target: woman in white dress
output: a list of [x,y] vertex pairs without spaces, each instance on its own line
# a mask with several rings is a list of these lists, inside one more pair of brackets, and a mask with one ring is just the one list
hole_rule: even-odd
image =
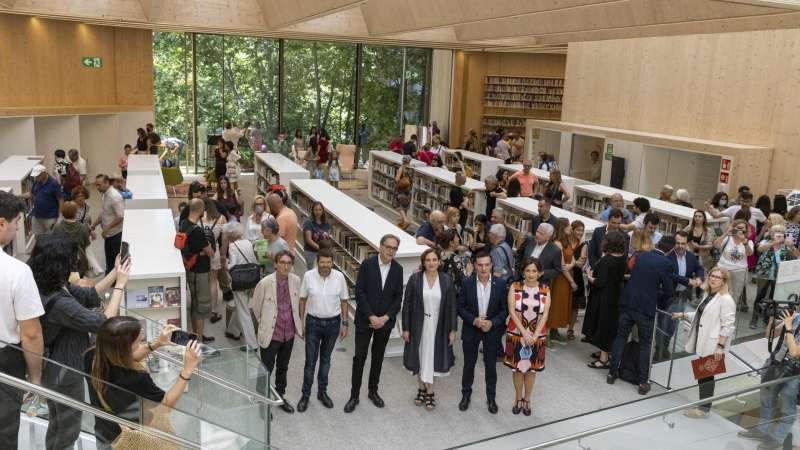
[[213,200],[209,197],[204,197],[203,200],[206,210],[204,215],[201,219],[203,230],[209,230],[213,233],[218,245],[215,246],[215,257],[211,259],[210,281],[211,285],[211,296],[212,304],[211,313],[212,317],[210,319],[211,323],[215,323],[223,318],[217,311],[218,294],[219,290],[217,283],[217,272],[221,269],[223,264],[226,264],[225,258],[221,256],[220,248],[227,248],[227,237],[222,234],[222,228],[227,222],[226,218],[220,214],[215,205]]
[[454,365],[453,345],[457,329],[457,310],[454,285],[452,279],[442,271],[442,259],[437,249],[427,249],[422,253],[420,270],[409,278],[403,304],[402,316],[403,338],[406,342],[404,351],[403,366],[417,376],[419,387],[414,403],[419,406],[425,403],[427,411],[432,411],[435,407],[434,392],[435,378],[449,375],[450,368]]

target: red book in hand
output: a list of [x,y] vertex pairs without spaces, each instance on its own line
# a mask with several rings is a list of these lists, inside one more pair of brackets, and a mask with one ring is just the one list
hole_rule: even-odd
[[726,372],[726,369],[724,356],[717,361],[715,355],[711,355],[706,357],[702,357],[695,360],[691,361],[695,379],[697,380]]

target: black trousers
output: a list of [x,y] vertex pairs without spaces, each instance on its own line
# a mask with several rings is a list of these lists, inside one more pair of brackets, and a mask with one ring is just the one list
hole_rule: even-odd
[[[18,449],[18,438],[20,423],[20,411],[23,400],[23,391],[0,382],[0,428],[0,440],[4,448],[14,449]],[[23,353],[20,350],[6,346],[0,350],[0,370],[4,373],[25,380],[26,365]]]
[[372,341],[372,354],[368,384],[368,390],[375,393],[378,389],[385,352],[391,333],[391,328],[385,328],[378,330],[371,328],[358,328],[357,326],[355,336],[355,354],[353,363],[351,397],[359,397],[362,382],[363,374],[371,339]]
[[280,342],[272,340],[267,348],[260,348],[261,359],[267,371],[274,374],[275,388],[278,394],[284,396],[287,385],[287,377],[288,369],[294,342],[294,337],[285,342]]
[[497,355],[492,353],[491,349],[498,346],[498,341],[490,341],[485,332],[478,332],[472,341],[463,341],[464,367],[462,377],[462,395],[466,397],[471,396],[475,369],[479,354],[479,345],[482,341],[484,350],[483,357],[485,368],[485,374],[486,394],[488,399],[494,399],[496,394],[497,370],[496,372]]
[[[713,375],[708,377],[702,378],[698,380],[699,398],[700,400],[708,398],[713,397],[714,393],[715,385],[715,379]],[[709,412],[711,408],[711,403],[707,403],[705,404],[699,405],[699,409],[705,412]]]

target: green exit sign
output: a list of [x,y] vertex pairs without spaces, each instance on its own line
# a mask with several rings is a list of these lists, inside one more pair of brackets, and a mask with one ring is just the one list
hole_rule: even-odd
[[98,68],[102,68],[102,58],[96,57],[83,57],[82,56],[81,61],[83,67]]
[[420,72],[418,71],[406,70],[405,73],[405,78],[410,79],[419,79],[420,77]]

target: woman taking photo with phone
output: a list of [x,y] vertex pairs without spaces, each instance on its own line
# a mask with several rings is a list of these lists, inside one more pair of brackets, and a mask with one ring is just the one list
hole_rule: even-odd
[[[736,306],[734,301],[729,292],[730,286],[730,276],[727,270],[715,266],[710,272],[702,286],[706,295],[695,312],[672,312],[672,318],[686,320],[691,322],[689,334],[685,346],[686,352],[695,353],[700,357],[706,357],[714,355],[716,361],[722,359],[727,350],[726,344],[734,329]],[[714,396],[714,375],[698,379],[700,400]],[[707,403],[684,411],[684,415],[690,418],[708,418],[711,404]]]
[[752,255],[754,250],[753,242],[748,240],[749,226],[747,221],[739,219],[732,222],[724,233],[715,240],[713,244],[715,248],[720,249],[720,258],[717,266],[729,271],[731,288],[730,294],[737,303],[740,311],[747,312],[748,308],[747,303],[740,303],[740,299],[745,285],[745,280],[748,268],[747,256]]
[[[758,314],[757,316],[755,304],[760,304],[763,299],[768,298],[773,298],[776,276],[778,267],[782,262],[800,257],[800,252],[792,240],[786,240],[786,227],[783,225],[774,225],[770,227],[768,234],[769,239],[765,239],[760,242],[757,249],[760,253],[755,273],[755,277],[757,281],[757,294],[754,303],[754,308],[753,315],[749,324],[749,329],[755,329],[757,326]],[[768,318],[764,316],[763,320],[766,326]]]
[[[166,420],[164,416],[176,405],[187,385],[200,358],[200,345],[194,340],[189,341],[186,348],[183,367],[177,379],[169,391],[165,392],[156,385],[140,361],[146,358],[153,351],[162,347],[174,345],[170,340],[170,335],[180,329],[172,325],[166,325],[155,340],[142,344],[145,334],[138,320],[129,316],[113,317],[104,322],[97,334],[95,346],[89,349],[83,357],[83,370],[92,376],[89,380],[89,397],[92,405],[110,412],[121,418],[138,423],[141,416],[149,418],[144,425],[164,431],[159,425],[159,420]],[[118,424],[95,417],[94,428],[98,450],[109,450],[113,442],[123,432]],[[139,407],[144,406],[151,414],[143,415]],[[139,399],[147,400],[140,405]]]

